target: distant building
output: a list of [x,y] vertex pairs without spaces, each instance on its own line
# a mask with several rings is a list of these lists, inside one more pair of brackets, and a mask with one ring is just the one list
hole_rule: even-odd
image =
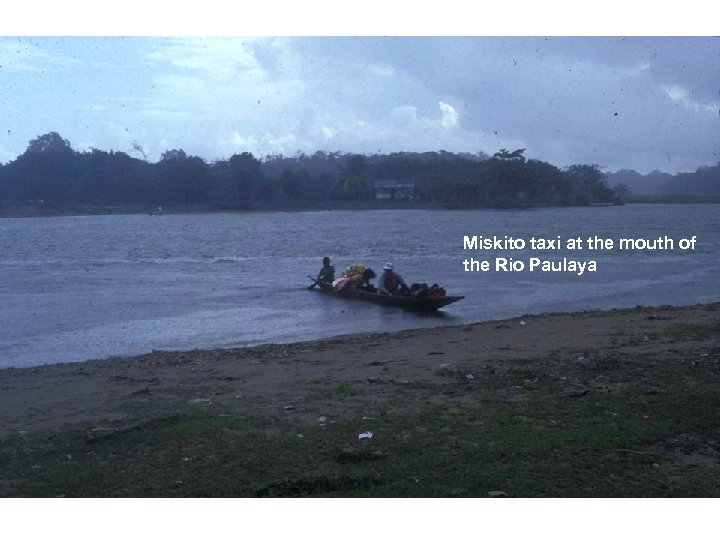
[[393,200],[410,201],[415,199],[415,182],[410,180],[388,179],[379,179],[374,182],[376,200]]

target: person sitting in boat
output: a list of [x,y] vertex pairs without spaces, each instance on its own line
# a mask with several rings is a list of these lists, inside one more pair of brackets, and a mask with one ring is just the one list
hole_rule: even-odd
[[383,273],[380,278],[379,289],[379,293],[387,295],[395,295],[406,294],[408,289],[402,277],[394,271],[392,263],[388,262],[383,267]]
[[368,281],[376,276],[375,272],[370,268],[366,267],[364,263],[356,262],[356,263],[346,268],[340,277],[332,283],[335,293],[348,287],[355,288],[361,288],[367,290],[374,290],[374,288]]
[[331,261],[329,257],[325,256],[322,261],[323,265],[317,276],[316,281],[322,285],[330,285],[335,279],[335,268],[331,265]]
[[361,283],[359,287],[367,291],[372,292],[378,292],[374,285],[369,281],[377,276],[375,272],[369,267],[366,267],[363,273],[363,278]]

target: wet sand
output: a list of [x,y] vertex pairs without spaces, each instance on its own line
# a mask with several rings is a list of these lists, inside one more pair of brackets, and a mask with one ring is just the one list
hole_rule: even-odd
[[[713,385],[720,389],[720,303],[693,306],[645,308],[532,316],[453,327],[348,336],[295,344],[181,352],[157,352],[135,357],[0,370],[0,434],[48,430],[100,432],[131,422],[133,406],[167,408],[176,402],[201,407],[215,407],[260,417],[279,418],[293,411],[294,418],[314,423],[319,414],[341,419],[362,409],[398,408],[398,396],[409,410],[434,402],[461,406],[464,401],[482,399],[500,403],[522,401],[538,376],[558,382],[562,397],[582,396],[595,392],[661,391],[669,385]],[[455,379],[482,387],[482,393],[455,396],[430,390],[433,384]],[[364,389],[360,392],[322,391],[344,387]],[[514,374],[521,368],[524,374],[519,380]]]

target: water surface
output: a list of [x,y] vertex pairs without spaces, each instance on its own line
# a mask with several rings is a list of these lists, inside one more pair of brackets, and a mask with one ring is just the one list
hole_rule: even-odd
[[[297,341],[367,331],[384,331],[488,320],[541,312],[667,304],[681,305],[720,300],[720,283],[716,274],[720,260],[720,233],[717,226],[720,205],[631,205],[603,208],[565,208],[507,211],[484,210],[464,211],[407,210],[237,214],[92,216],[0,220],[0,367],[22,366],[144,353],[158,348],[175,350]],[[567,237],[699,237],[694,252],[553,252],[547,256],[557,261],[563,257],[597,260],[597,273],[465,273],[461,262],[468,257],[492,257],[503,254],[463,251],[463,235],[495,235]],[[467,297],[435,317],[359,302],[341,301],[305,290],[308,273],[317,273],[323,255],[330,255],[338,269],[359,259],[378,270],[389,259],[408,282],[439,282],[450,293]],[[523,261],[534,254],[528,250],[506,254]]]

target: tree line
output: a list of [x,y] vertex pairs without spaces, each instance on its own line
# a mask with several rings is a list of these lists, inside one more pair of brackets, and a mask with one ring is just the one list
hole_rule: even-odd
[[623,169],[608,175],[608,183],[614,186],[619,195],[631,194],[644,195],[679,195],[702,196],[720,196],[720,161],[716,165],[699,167],[694,172],[671,174],[655,170],[647,174],[642,174],[634,170]]
[[167,150],[156,163],[148,162],[140,145],[133,146],[143,159],[122,152],[93,149],[82,152],[74,150],[68,141],[54,131],[30,140],[26,152],[0,167],[0,205],[8,207],[40,204],[58,208],[81,205],[198,206],[217,209],[295,208],[344,201],[370,201],[375,199],[375,180],[388,179],[413,183],[415,201],[449,207],[513,207],[539,205],[579,205],[616,200],[616,194],[607,185],[606,176],[597,165],[575,165],[562,169],[542,161],[525,158],[523,149],[511,151],[503,149],[493,155],[444,152],[404,152],[364,155],[335,152],[321,152],[291,156],[271,155],[260,160],[247,151],[210,163],[181,149]]

